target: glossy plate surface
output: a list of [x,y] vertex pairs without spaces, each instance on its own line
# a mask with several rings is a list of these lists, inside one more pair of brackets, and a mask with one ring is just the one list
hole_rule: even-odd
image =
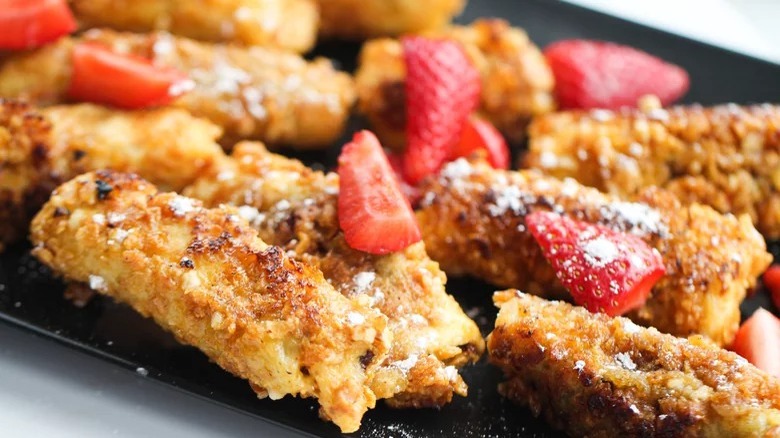
[[[340,436],[337,427],[318,420],[316,402],[287,398],[280,401],[258,400],[245,382],[223,371],[194,348],[181,346],[155,325],[127,308],[103,297],[94,298],[86,307],[79,309],[63,298],[63,285],[55,279],[28,254],[30,248],[21,244],[0,257],[0,320],[27,329],[133,370],[141,368],[151,378],[240,411],[317,436]],[[459,21],[466,22],[482,16],[502,17],[526,29],[533,40],[541,46],[563,38],[590,38],[610,40],[639,47],[686,68],[690,74],[692,86],[684,101],[706,104],[725,103],[780,102],[780,66],[706,45],[566,4],[547,0],[474,0]],[[361,430],[353,436],[368,437],[492,437],[499,436],[536,437],[559,436],[528,412],[503,400],[496,391],[501,375],[484,362],[466,369],[463,376],[469,385],[469,395],[440,410],[398,411],[380,406],[366,415]],[[490,302],[491,286],[468,279],[450,279],[448,290],[479,323],[484,334],[488,333],[496,313]],[[358,45],[330,43],[318,48],[317,53],[335,58],[345,70],[353,68]],[[338,152],[335,147],[327,152],[298,156],[310,164],[332,165]],[[749,314],[758,306],[772,308],[765,293],[761,291],[743,305],[743,314]],[[351,126],[356,130],[361,124],[356,120]]]

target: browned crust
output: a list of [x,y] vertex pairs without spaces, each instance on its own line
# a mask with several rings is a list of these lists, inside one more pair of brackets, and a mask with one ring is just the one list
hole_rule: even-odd
[[460,13],[465,5],[465,0],[428,0],[424,2],[403,0],[317,0],[320,7],[321,21],[320,34],[325,37],[333,37],[345,39],[364,39],[385,36],[395,36],[432,29],[437,29],[447,24],[452,18]]
[[739,323],[739,305],[756,282],[756,277],[772,262],[764,242],[747,217],[738,218],[720,214],[708,207],[696,204],[684,206],[670,194],[658,189],[647,189],[639,195],[634,203],[623,202],[570,180],[561,181],[534,171],[498,171],[481,161],[458,160],[446,166],[438,179],[430,179],[423,184],[423,203],[417,217],[429,252],[449,274],[470,274],[502,287],[518,287],[537,295],[554,296],[566,293],[535,240],[525,227],[525,214],[537,210],[552,210],[583,220],[602,223],[617,229],[636,233],[662,255],[667,273],[655,286],[645,306],[629,316],[636,321],[679,336],[704,334],[723,346],[732,340]]
[[[519,141],[525,137],[525,128],[532,117],[552,111],[555,105],[552,95],[554,80],[551,72],[542,54],[522,29],[510,27],[506,21],[494,19],[481,19],[468,26],[451,26],[441,30],[423,32],[427,36],[450,39],[460,42],[479,71],[482,79],[482,92],[479,113],[502,131],[510,140]],[[369,120],[386,147],[400,148],[404,145],[405,108],[404,83],[406,75],[401,45],[398,40],[380,39],[365,44],[360,55],[356,81],[359,109]]]
[[0,99],[0,252],[8,244],[18,241],[23,237],[30,220],[40,205],[44,202],[55,185],[55,181],[52,177],[49,164],[50,152],[50,138],[51,124],[25,103]]
[[389,328],[395,337],[388,357],[373,379],[372,388],[379,398],[389,398],[388,403],[396,407],[437,407],[448,403],[454,394],[465,395],[467,387],[455,368],[479,359],[484,347],[477,325],[467,317],[457,303],[445,290],[446,277],[427,255],[422,244],[416,244],[397,254],[374,256],[348,247],[338,224],[337,207],[338,175],[315,172],[296,160],[270,153],[259,144],[245,143],[236,146],[231,161],[202,178],[184,193],[203,200],[208,205],[231,204],[247,209],[262,238],[287,250],[297,259],[321,269],[330,283],[344,295],[370,302],[389,318]]
[[613,112],[600,110],[562,112],[537,118],[529,128],[530,142],[525,164],[558,177],[573,177],[585,184],[622,197],[629,197],[644,187],[657,186],[666,188],[686,203],[703,203],[725,213],[749,214],[759,230],[769,238],[780,238],[780,108],[772,105],[741,106],[731,104],[705,108],[698,106],[682,106],[665,109],[627,110]]
[[389,340],[384,315],[334,291],[317,268],[290,259],[281,248],[266,245],[236,211],[228,208],[203,209],[199,202],[171,193],[158,193],[153,185],[131,175],[101,171],[81,176],[59,187],[36,217],[31,228],[35,256],[70,281],[88,282],[93,289],[127,303],[177,336],[179,341],[196,346],[226,370],[249,380],[262,396],[278,398],[288,394],[318,398],[324,415],[348,433],[357,429],[364,412],[375,405],[375,395],[367,385],[367,378],[385,358]]
[[89,104],[67,105],[37,109],[18,101],[0,99],[0,245],[22,239],[33,215],[47,199],[56,185],[81,173],[105,168],[136,173],[165,189],[180,190],[192,182],[209,167],[226,156],[215,141],[221,132],[217,127],[205,120],[194,118],[184,110],[172,108],[162,108],[143,111],[120,111]]
[[497,293],[495,298],[501,308],[494,330],[488,338],[490,361],[502,369],[509,380],[499,388],[504,395],[544,417],[550,424],[574,437],[642,436],[647,437],[737,437],[780,436],[780,381],[755,367],[735,354],[718,348],[699,336],[683,339],[638,327],[625,318],[611,318],[558,302],[551,302],[514,291]]
[[262,1],[238,0],[203,1],[199,0],[71,0],[70,5],[82,28],[107,27],[119,30],[138,32],[161,30],[203,41],[226,42],[248,45],[273,46],[300,53],[306,52],[313,47],[316,38],[319,16],[316,3],[312,0],[266,0]]
[[9,58],[0,68],[0,96],[27,99],[40,105],[64,102],[71,73],[70,53],[76,41],[96,42],[110,46],[116,50],[147,58],[158,64],[175,68],[187,74],[194,82],[195,88],[174,101],[172,105],[187,110],[196,116],[208,119],[222,128],[225,136],[222,140],[226,145],[245,138],[262,140],[273,146],[286,146],[305,149],[319,149],[329,147],[341,134],[355,100],[354,86],[350,75],[335,70],[330,61],[323,58],[307,61],[296,54],[265,47],[245,47],[199,42],[161,32],[145,34],[121,33],[108,30],[93,29],[76,38],[66,38],[44,48]]

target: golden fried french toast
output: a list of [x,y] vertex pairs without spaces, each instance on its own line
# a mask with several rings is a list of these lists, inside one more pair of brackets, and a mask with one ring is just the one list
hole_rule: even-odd
[[226,157],[216,141],[220,134],[220,129],[206,120],[195,118],[182,109],[164,108],[141,111],[121,111],[89,104],[65,105],[36,109],[24,103],[0,99],[0,246],[22,238],[33,215],[46,200],[55,186],[85,172],[103,169],[137,173],[164,190],[181,190],[217,161]]
[[682,106],[665,109],[650,107],[641,110],[629,109],[615,112],[602,110],[560,112],[536,118],[529,129],[529,151],[525,159],[526,165],[558,177],[573,177],[584,184],[621,197],[629,197],[647,186],[659,186],[671,191],[685,203],[703,203],[725,213],[749,214],[757,227],[768,238],[780,238],[780,107],[769,105],[743,106],[731,104],[705,108],[698,106]]
[[636,234],[661,254],[667,273],[655,284],[650,297],[642,308],[628,315],[637,322],[679,336],[702,334],[723,346],[733,339],[740,321],[739,305],[772,259],[761,236],[755,229],[747,216],[722,215],[709,207],[697,204],[684,205],[671,194],[660,189],[650,188],[638,194],[632,202],[622,201],[569,179],[562,181],[535,171],[495,171],[485,161],[460,159],[445,165],[438,178],[430,178],[423,183],[421,208],[417,216],[429,254],[451,275],[470,274],[502,287],[517,287],[537,295],[558,296],[566,293],[537,243],[525,225],[525,215],[536,210],[553,211],[585,221],[602,224],[617,230]]
[[[427,37],[451,39],[460,42],[481,75],[482,92],[478,113],[490,121],[511,140],[519,140],[525,137],[526,125],[532,117],[552,111],[555,105],[553,95],[554,78],[543,56],[523,30],[511,27],[505,21],[494,19],[481,19],[467,26],[452,26],[439,30],[422,32]],[[405,123],[405,79],[406,73],[401,42],[393,39],[379,39],[365,43],[360,55],[359,66],[355,78],[360,112],[366,116],[385,146],[395,148],[403,147]]]
[[530,409],[536,416],[541,415],[554,427],[573,437],[649,436],[657,437],[780,437],[780,381],[755,367],[739,356],[719,348],[699,335],[685,339],[659,333],[655,328],[642,328],[625,318],[611,318],[560,302],[552,302],[512,290],[497,293],[494,298],[500,309],[495,328],[488,338],[490,361],[502,369],[508,380],[499,387],[503,395]]
[[369,303],[388,317],[388,326],[394,337],[388,357],[376,372],[371,385],[378,398],[387,398],[390,405],[397,407],[414,407],[441,406],[450,401],[453,394],[466,395],[466,386],[456,369],[479,358],[484,346],[478,327],[464,313],[456,301],[445,292],[446,277],[435,262],[428,257],[422,243],[415,244],[403,251],[388,255],[378,256],[351,249],[347,244],[339,227],[337,214],[338,176],[332,173],[325,174],[311,170],[299,162],[270,152],[257,143],[241,143],[235,147],[231,161],[211,170],[185,191],[186,195],[204,200],[205,205],[235,205],[260,232],[261,238],[288,251],[292,256],[306,264],[320,268],[328,281],[344,295]]
[[20,102],[4,101],[0,98],[0,252],[10,243],[22,237],[32,216],[48,197],[54,185],[49,183],[48,174],[49,141],[51,126],[40,114],[31,110],[28,105]]
[[126,303],[145,316],[150,317],[184,343],[197,347],[226,370],[249,381],[260,397],[280,398],[288,394],[318,398],[323,416],[337,424],[345,433],[357,430],[363,413],[374,406],[376,398],[367,381],[384,359],[390,339],[386,327],[386,318],[376,310],[343,296],[331,287],[317,268],[291,259],[281,248],[266,244],[234,208],[204,209],[198,201],[172,193],[159,193],[154,186],[136,177],[106,170],[82,175],[60,186],[32,222],[31,233],[35,256],[67,280],[88,283],[92,289]]
[[119,30],[138,32],[161,30],[199,40],[217,42],[229,42],[247,45],[273,46],[301,53],[309,50],[315,43],[318,26],[318,12],[316,3],[311,0],[70,0],[71,7],[82,28],[107,27]]
[[327,147],[341,135],[355,98],[353,83],[350,75],[335,70],[329,60],[323,58],[307,61],[295,54],[264,47],[245,47],[199,42],[161,32],[146,34],[123,33],[94,29],[74,38],[64,38],[56,43],[34,51],[12,56],[0,66],[0,97],[19,98],[46,105],[64,101],[71,73],[71,54],[74,44],[81,42],[101,43],[119,52],[129,53],[149,59],[162,66],[172,67],[188,75],[195,85],[194,89],[177,98],[172,105],[186,110],[199,117],[207,118],[225,130],[224,144],[230,144],[237,139],[249,138],[262,140],[273,146],[288,146],[302,149]]
[[408,33],[440,28],[447,24],[452,18],[460,13],[465,5],[465,0],[431,0],[425,1],[403,0],[316,0],[320,7],[321,19],[320,34],[325,37],[333,37],[345,39],[365,39],[384,36],[395,36]]

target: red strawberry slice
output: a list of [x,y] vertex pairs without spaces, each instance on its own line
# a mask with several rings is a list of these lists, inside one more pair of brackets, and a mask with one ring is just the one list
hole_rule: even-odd
[[780,265],[774,265],[769,267],[763,275],[763,282],[769,291],[773,302],[776,308],[780,309]]
[[601,311],[611,316],[619,315],[641,306],[646,300],[653,286],[666,272],[660,254],[636,236],[614,231],[604,226],[575,220],[550,212],[540,212],[530,213],[526,218],[526,225],[541,247],[545,257],[552,265],[559,280],[570,292],[575,302],[593,312]]
[[348,245],[355,249],[373,254],[386,254],[401,250],[412,244],[421,240],[421,234],[414,214],[408,201],[399,187],[393,171],[377,138],[369,131],[362,131],[355,134],[354,139],[343,148],[338,160],[338,171],[340,178],[338,205],[339,225],[343,232]]
[[136,56],[114,52],[111,48],[93,43],[81,43],[74,47],[72,57],[73,71],[67,94],[73,100],[105,104],[127,109],[136,109],[167,105],[180,95],[194,87],[194,83],[183,73],[173,68],[154,65],[150,60]]
[[481,85],[479,72],[471,63],[460,44],[451,40],[438,40],[421,37],[407,37],[402,40],[407,74],[405,85],[407,120],[406,128],[407,146],[403,158],[404,172],[407,180],[414,185],[427,176],[436,173],[447,159],[458,140],[467,118],[476,108],[479,102]]
[[485,150],[489,162],[493,168],[502,169],[508,169],[510,160],[510,151],[504,138],[498,130],[489,122],[475,117],[471,117],[464,126],[463,131],[459,140],[450,156],[450,161],[462,157],[467,157],[478,150]]
[[556,93],[559,105],[563,109],[581,108],[586,109],[598,108],[615,109],[625,106],[635,107],[639,98],[645,95],[652,94],[658,97],[664,106],[675,101],[685,94],[689,87],[689,77],[685,70],[642,51],[630,47],[607,42],[583,40],[564,40],[549,46],[543,51],[556,79]]
[[759,368],[776,377],[780,378],[780,320],[766,309],[760,308],[740,326],[731,349]]

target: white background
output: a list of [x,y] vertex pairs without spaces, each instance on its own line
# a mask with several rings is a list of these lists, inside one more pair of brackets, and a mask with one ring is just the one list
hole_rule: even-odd
[[[49,437],[158,436],[194,438],[220,436],[295,436],[288,431],[179,392],[86,355],[0,324],[0,435],[7,437]],[[780,0],[652,0],[570,0],[574,3],[586,5],[637,21],[780,63],[780,31],[776,24],[780,15]]]

